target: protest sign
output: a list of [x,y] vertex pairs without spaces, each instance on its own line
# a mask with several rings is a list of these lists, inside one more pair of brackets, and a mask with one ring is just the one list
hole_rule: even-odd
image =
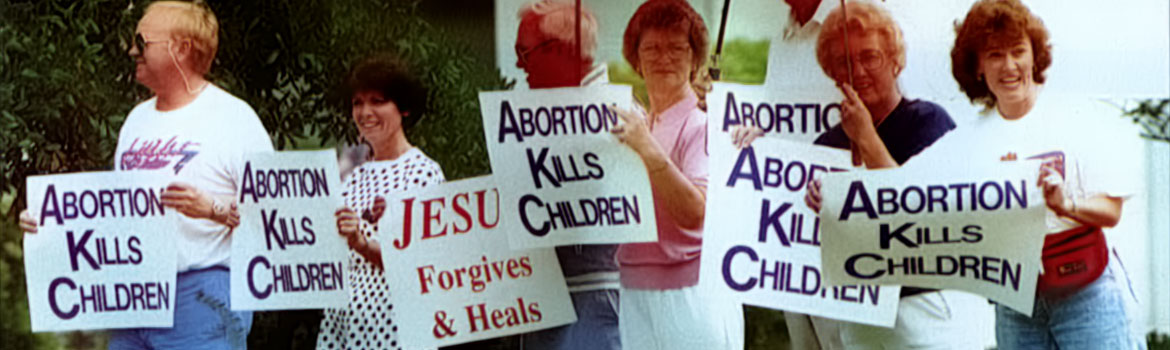
[[982,295],[1025,314],[1031,314],[1041,258],[1041,248],[1046,230],[1044,218],[1046,208],[1043,197],[1036,188],[1038,164],[1032,162],[956,164],[944,168],[925,166],[884,170],[829,174],[824,181],[824,202],[820,216],[824,231],[823,265],[831,284],[870,283],[962,290]]
[[23,245],[32,331],[53,331],[172,326],[176,295],[177,255],[174,242],[177,229],[173,217],[181,214],[162,206],[161,195],[168,182],[168,177],[126,172],[90,172],[27,177],[28,209],[37,221],[38,233],[25,235]]
[[240,216],[240,226],[233,231],[231,270],[231,306],[233,310],[260,310],[305,309],[346,306],[349,298],[345,275],[349,259],[349,249],[343,238],[338,235],[334,212],[342,206],[340,179],[334,150],[258,153],[247,156],[236,199]]
[[499,179],[503,225],[518,228],[508,231],[510,246],[517,248],[546,247],[571,244],[622,243],[655,241],[657,234],[653,198],[648,176],[641,158],[629,147],[618,142],[609,130],[620,122],[612,107],[616,105],[629,111],[632,107],[629,86],[598,86],[594,87],[548,89],[501,92],[481,92],[479,96],[486,138],[494,175]]
[[502,191],[497,189],[495,177],[486,176],[442,184],[408,192],[387,199],[388,209],[379,223],[379,236],[387,280],[392,282],[401,342],[407,348],[437,347],[539,330],[574,322],[576,317],[558,261],[552,248],[510,249],[504,232],[522,229],[502,219]]
[[771,138],[756,139],[750,147],[738,150],[732,145],[730,136],[716,129],[709,129],[709,139],[711,180],[708,186],[706,224],[704,235],[700,280],[703,285],[719,289],[747,304],[866,324],[890,327],[894,325],[899,297],[899,287],[868,285],[831,286],[822,279],[820,220],[804,201],[806,182],[832,172],[850,168],[850,155],[845,151]]
[[826,94],[800,90],[779,90],[756,85],[744,85],[728,83],[715,83],[711,93],[707,95],[709,110],[709,126],[723,133],[729,132],[738,125],[754,126],[762,130],[767,137],[775,137],[810,144],[821,134],[840,122],[841,109],[840,104],[841,98],[839,93]]

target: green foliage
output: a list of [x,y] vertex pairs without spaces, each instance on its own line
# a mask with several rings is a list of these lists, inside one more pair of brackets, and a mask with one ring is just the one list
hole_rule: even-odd
[[141,96],[136,96],[133,79],[133,63],[126,55],[126,38],[133,27],[124,3],[99,0],[84,2],[52,0],[3,5],[5,18],[0,23],[0,82],[0,123],[5,131],[0,136],[2,182],[0,191],[17,194],[15,202],[22,208],[24,181],[28,175],[102,169],[108,169],[116,142],[116,134],[126,113]]
[[1148,100],[1140,101],[1137,106],[1124,112],[1123,116],[1132,119],[1134,123],[1140,125],[1142,128],[1141,136],[1148,139],[1161,141],[1170,142],[1170,99],[1154,99]]
[[790,348],[790,341],[783,313],[777,310],[749,306],[744,305],[745,339],[745,350],[785,350]]
[[19,349],[43,349],[54,348],[58,346],[56,341],[51,334],[32,334],[27,312],[28,306],[26,293],[22,251],[20,243],[22,234],[12,220],[7,220],[4,224],[0,226],[0,305],[5,305],[0,310],[0,342],[4,348]]
[[646,102],[648,99],[644,80],[638,74],[628,63],[624,61],[616,61],[608,63],[608,73],[611,84],[619,84],[632,86],[633,93],[636,99],[641,102]]
[[719,64],[722,74],[721,81],[745,84],[764,84],[766,73],[767,57],[769,49],[769,40],[750,40],[737,38],[725,42],[723,55]]
[[1170,350],[1170,335],[1164,334],[1159,334],[1154,332],[1150,332],[1147,336],[1147,346],[1149,350]]
[[[30,329],[21,243],[22,237],[14,218],[24,203],[24,179],[29,175],[108,168],[116,141],[115,135],[127,111],[140,96],[136,96],[132,76],[132,62],[126,58],[124,38],[134,25],[126,20],[127,4],[100,0],[84,2],[50,0],[18,3],[0,2],[0,92],[0,153],[0,193],[4,193],[3,222],[0,228],[0,305],[6,305],[0,311],[0,344],[15,349],[54,348],[60,346],[58,339],[51,334],[32,334]],[[95,342],[81,333],[67,335],[59,341],[81,345]]]

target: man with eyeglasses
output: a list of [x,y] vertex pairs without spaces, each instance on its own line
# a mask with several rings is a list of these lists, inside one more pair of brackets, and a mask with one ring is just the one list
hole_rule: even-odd
[[[267,132],[254,111],[248,104],[207,81],[204,77],[213,61],[218,45],[218,23],[213,13],[202,3],[159,1],[149,5],[138,24],[130,55],[136,62],[135,78],[155,95],[136,106],[127,117],[121,129],[115,155],[115,171],[139,171],[165,174],[173,179],[161,196],[163,205],[178,211],[178,232],[158,232],[173,236],[178,251],[173,328],[113,329],[108,349],[244,349],[252,320],[251,312],[234,312],[230,309],[229,276],[228,272],[231,235],[239,220],[232,199],[242,172],[243,156],[249,153],[274,151]],[[28,213],[22,213],[22,230],[36,233],[36,223]]]
[[[605,64],[594,65],[593,56],[597,43],[597,21],[591,12],[584,8],[579,9],[570,2],[545,0],[524,5],[519,12],[520,23],[516,41],[517,67],[526,71],[529,89],[583,86],[609,83]],[[619,289],[620,283],[616,258],[617,245],[613,244],[558,246],[556,251],[574,305],[578,320],[573,324],[521,335],[522,349],[621,349],[618,322]]]
[[163,203],[182,213],[175,238],[179,249],[174,328],[118,330],[111,335],[110,349],[179,348],[245,349],[247,335],[251,327],[251,313],[230,311],[229,274],[229,255],[233,228],[239,222],[232,199],[242,172],[243,156],[249,153],[273,151],[271,140],[255,112],[248,104],[205,79],[218,47],[218,22],[211,10],[203,3],[160,1],[149,5],[138,24],[134,46],[129,53],[136,63],[135,79],[154,93],[154,97],[141,103],[130,112],[120,132],[114,165],[118,171],[142,171],[161,172],[175,177],[162,196]]
[[179,219],[179,232],[175,233],[179,254],[174,328],[121,330],[112,333],[110,349],[179,348],[245,348],[247,335],[251,327],[251,313],[230,311],[229,270],[231,236],[238,219],[232,199],[242,172],[243,156],[249,153],[273,151],[271,140],[255,112],[248,104],[204,79],[218,49],[218,22],[209,8],[203,3],[160,1],[148,5],[137,27],[135,45],[129,53],[136,63],[135,78],[156,95],[134,107],[122,127],[115,155],[115,166],[118,171],[141,171],[162,172],[174,177],[174,181],[162,195],[163,203],[183,214]]
[[[580,12],[581,19],[579,29],[577,23],[577,8],[569,1],[543,0],[523,5],[519,13],[520,24],[515,47],[517,58],[516,66],[526,72],[528,88],[544,88],[595,85],[608,83],[607,73],[605,64],[594,65],[593,54],[597,45],[597,21],[591,12],[583,7]],[[580,45],[577,44],[578,29],[580,37]]]

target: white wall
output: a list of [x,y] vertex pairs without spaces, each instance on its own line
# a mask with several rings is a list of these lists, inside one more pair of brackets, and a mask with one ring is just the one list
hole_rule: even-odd
[[1162,142],[1146,142],[1149,195],[1149,232],[1150,240],[1148,250],[1150,266],[1149,277],[1150,300],[1148,306],[1150,326],[1155,328],[1159,333],[1170,333],[1170,143]]

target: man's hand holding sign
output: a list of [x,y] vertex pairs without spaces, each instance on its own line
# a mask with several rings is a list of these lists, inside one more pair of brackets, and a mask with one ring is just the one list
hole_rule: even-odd
[[215,198],[193,186],[182,182],[173,182],[167,186],[161,197],[163,205],[175,209],[184,215],[193,218],[203,218],[211,220],[229,227],[237,227],[240,221],[236,205],[230,197],[222,198]]

